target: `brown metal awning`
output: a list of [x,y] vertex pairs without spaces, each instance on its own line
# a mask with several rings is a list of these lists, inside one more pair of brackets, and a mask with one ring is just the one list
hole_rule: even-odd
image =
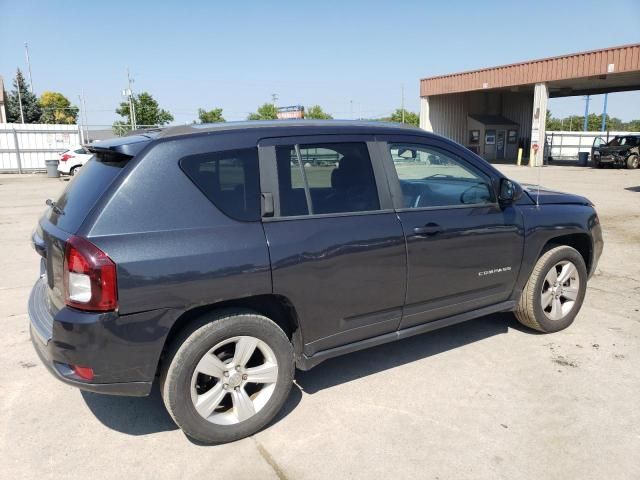
[[593,94],[640,89],[640,44],[633,44],[542,59],[471,71],[425,78],[420,81],[420,93],[421,97],[482,90],[508,89],[512,91],[530,91],[536,83],[548,83],[550,97]]

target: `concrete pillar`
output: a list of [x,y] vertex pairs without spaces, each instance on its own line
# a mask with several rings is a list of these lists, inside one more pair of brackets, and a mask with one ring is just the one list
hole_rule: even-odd
[[429,97],[421,97],[421,101],[420,114],[419,124],[420,128],[433,133],[433,127],[430,120],[430,116]]
[[546,83],[536,83],[534,91],[533,113],[532,120],[530,157],[529,166],[542,166],[543,162],[546,128],[546,117],[548,97],[548,89]]

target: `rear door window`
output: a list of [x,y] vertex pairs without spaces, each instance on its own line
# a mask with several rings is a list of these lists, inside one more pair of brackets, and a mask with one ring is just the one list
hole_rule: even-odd
[[260,189],[257,148],[242,149],[208,153],[189,156],[180,160],[180,167],[193,182],[216,207],[231,218],[243,221],[256,221],[260,219]]
[[278,145],[276,150],[280,204],[280,216],[286,217],[292,216],[373,211],[381,209],[373,170],[366,143],[362,142],[289,145]]

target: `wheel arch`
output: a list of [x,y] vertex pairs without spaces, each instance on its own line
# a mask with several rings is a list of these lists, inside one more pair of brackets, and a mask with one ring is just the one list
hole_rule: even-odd
[[593,265],[593,243],[591,237],[586,233],[571,233],[573,234],[562,235],[548,239],[537,256],[539,258],[552,248],[563,245],[572,247],[580,253],[585,263],[589,276],[592,272],[591,269]]
[[251,311],[267,317],[277,324],[284,332],[292,343],[296,355],[302,351],[302,336],[297,311],[289,299],[281,295],[265,294],[223,301],[191,308],[180,315],[174,322],[165,338],[163,348],[156,369],[156,375],[160,372],[166,353],[173,341],[185,328],[205,315],[219,311],[234,309]]

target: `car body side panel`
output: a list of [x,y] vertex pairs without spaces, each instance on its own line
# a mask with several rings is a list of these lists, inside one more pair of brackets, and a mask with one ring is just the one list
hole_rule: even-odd
[[269,222],[264,224],[272,259],[274,292],[290,299],[297,311],[305,344],[305,354],[311,355],[317,351],[397,330],[399,324],[405,295],[406,269],[406,247],[400,224],[394,212],[374,214],[301,219]]
[[591,244],[588,263],[589,275],[593,274],[603,249],[603,241],[600,223],[597,215],[592,206],[575,204],[548,204],[543,206],[531,205],[518,205],[523,215],[525,230],[525,245],[521,268],[514,290],[513,299],[517,300],[546,244],[556,238],[574,234],[587,234]]
[[120,313],[125,314],[160,308],[170,308],[184,310],[225,300],[272,292],[269,256],[263,228],[261,222],[239,222],[228,217],[218,210],[179,168],[178,160],[186,155],[248,146],[235,134],[231,138],[220,135],[161,142],[147,151],[142,159],[134,159],[137,163],[106,198],[91,220],[85,223],[86,236],[116,263],[118,270],[118,290]]

